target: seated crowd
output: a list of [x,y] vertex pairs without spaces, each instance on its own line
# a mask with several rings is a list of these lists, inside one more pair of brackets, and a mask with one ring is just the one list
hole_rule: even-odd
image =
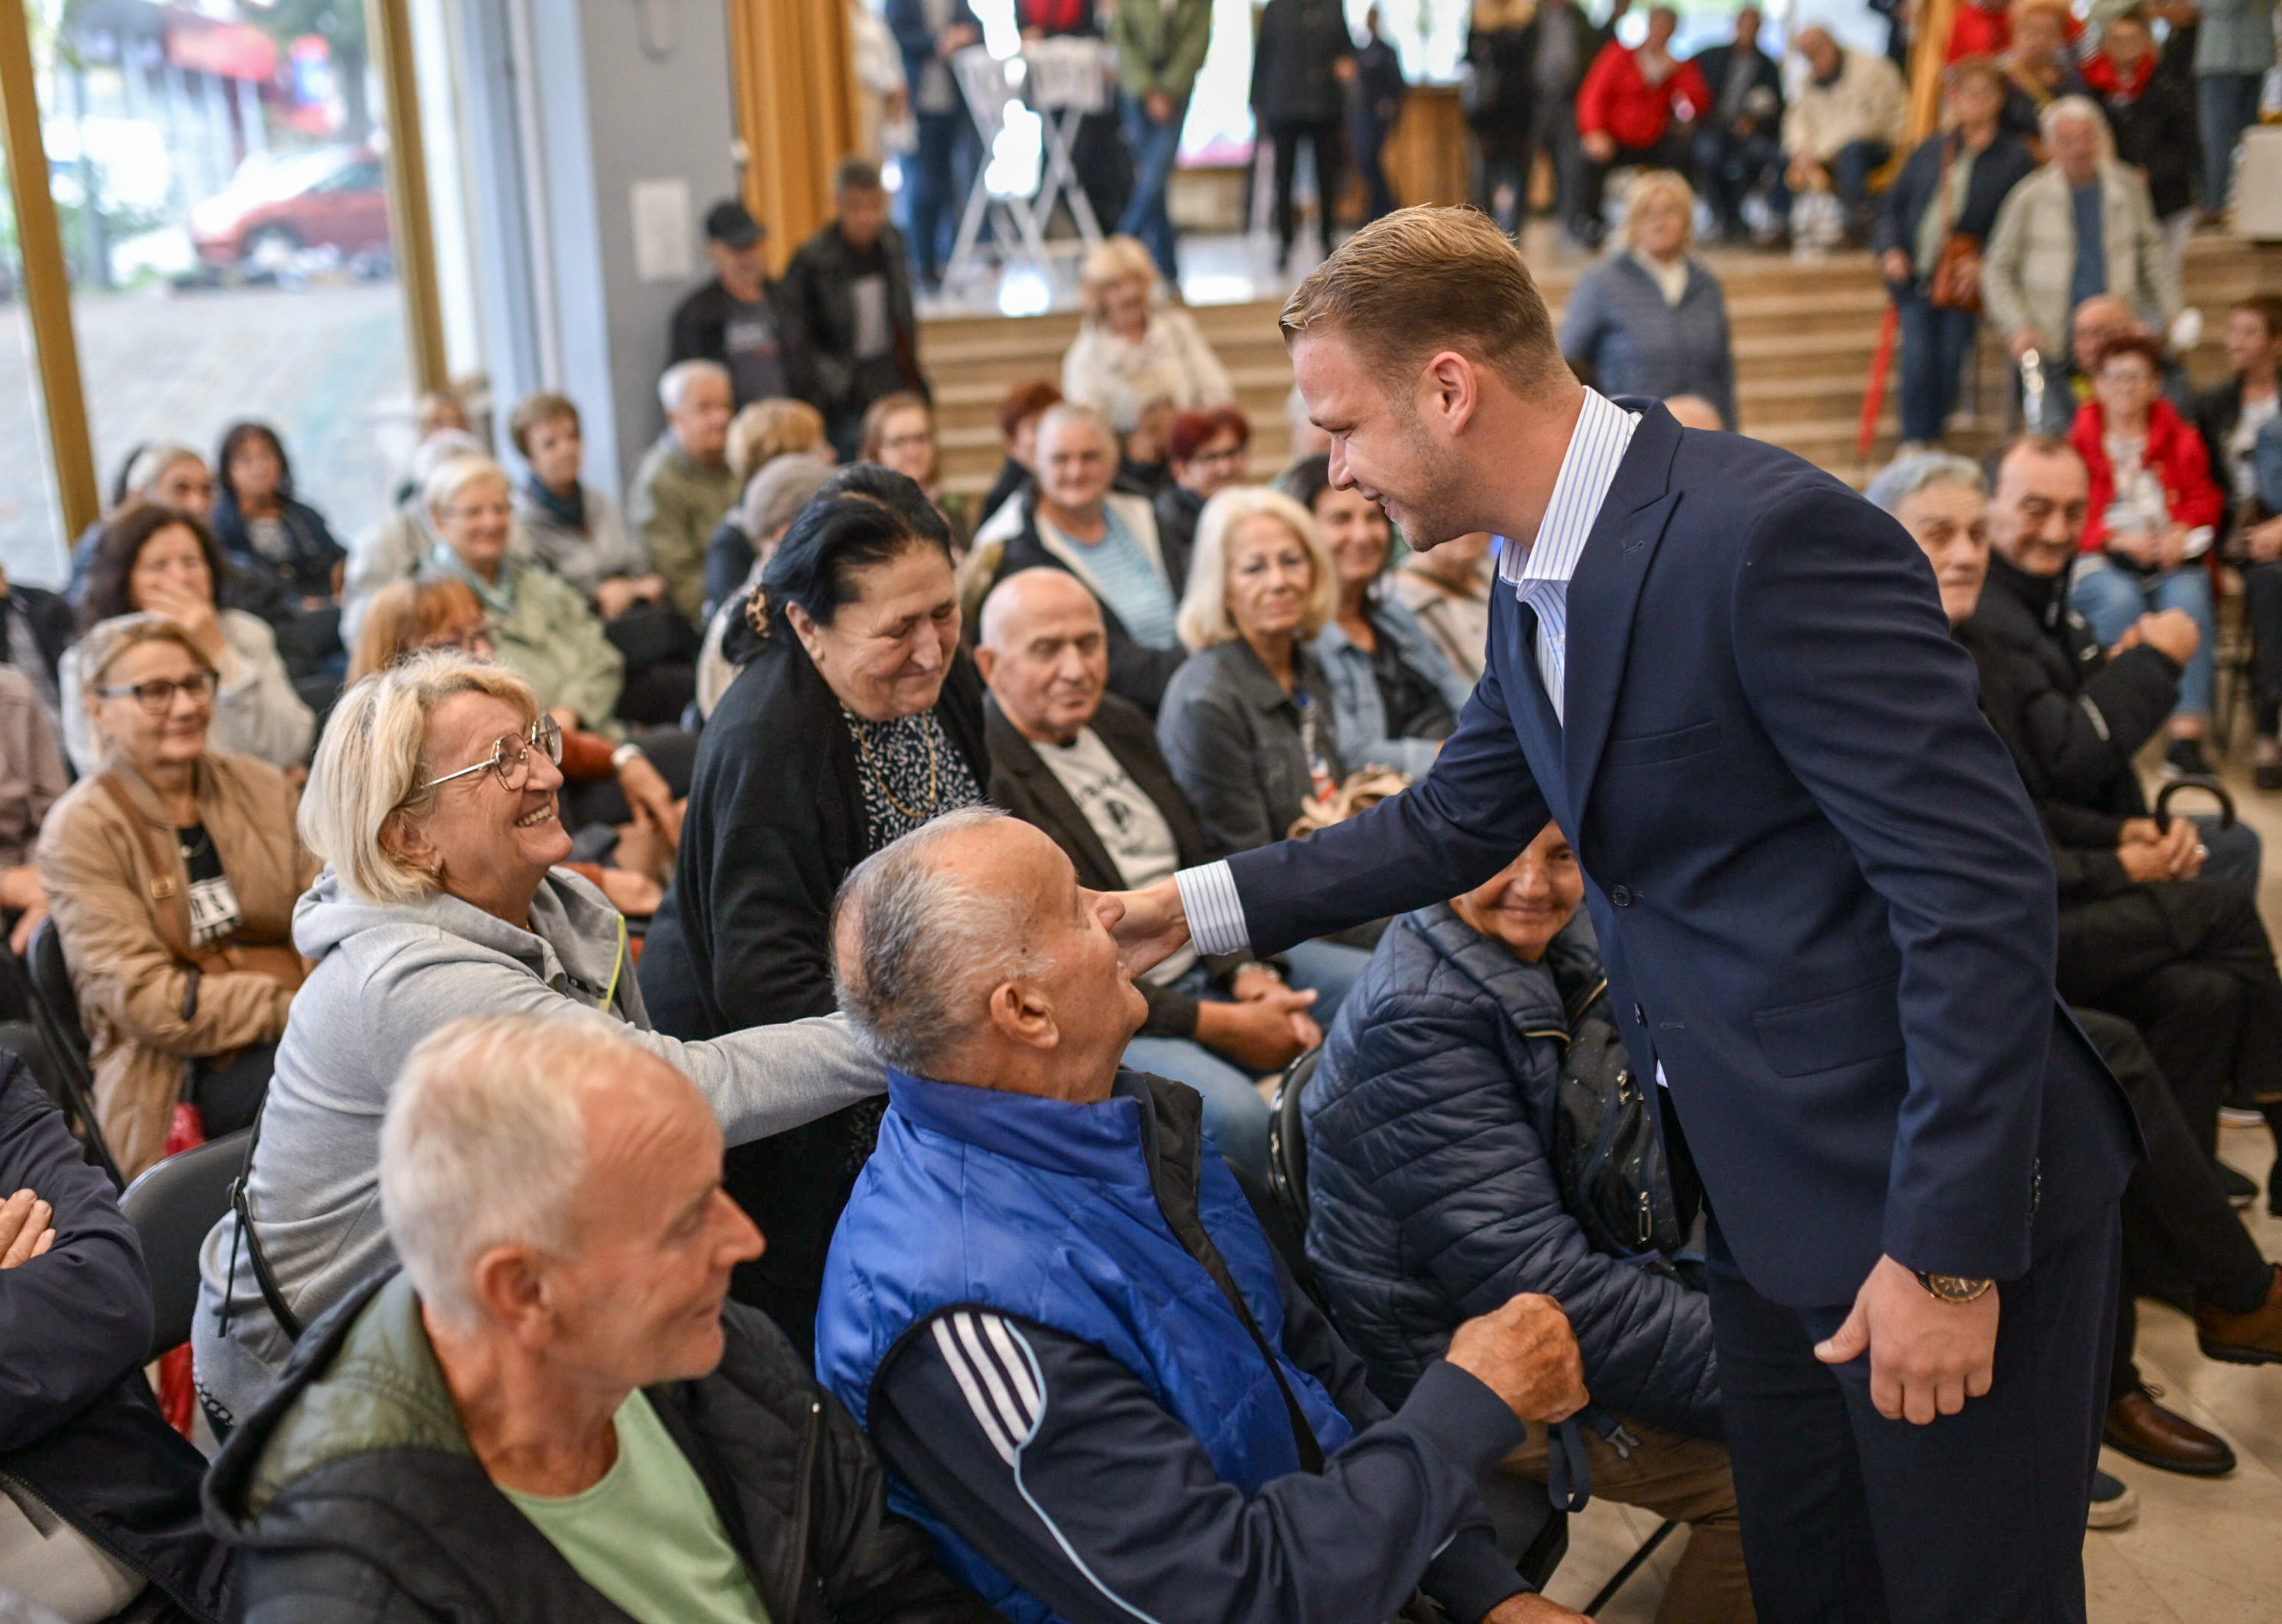
[[[909,289],[875,175],[857,166],[784,285],[760,277],[742,209],[708,218],[718,281],[685,308],[658,396],[666,425],[617,504],[586,478],[578,405],[538,393],[506,420],[518,474],[493,459],[454,401],[432,401],[393,509],[345,549],[298,498],[276,433],[237,424],[213,464],[175,445],[138,450],[66,597],[0,586],[0,901],[18,952],[51,931],[86,1034],[95,1138],[129,1179],[204,1139],[250,1128],[230,1208],[204,1238],[189,1364],[209,1466],[151,1402],[150,1287],[117,1198],[25,1066],[1,1056],[0,1341],[21,1403],[0,1424],[0,1584],[76,1624],[163,1603],[188,1618],[787,1620],[1564,1619],[1488,1508],[1592,1488],[1688,1529],[1657,1615],[1671,1624],[1753,1618],[1704,1279],[1698,1190],[1662,1154],[1561,828],[1523,831],[1510,866],[1463,896],[1261,960],[1182,951],[1136,978],[1119,967],[1113,893],[1339,820],[1428,775],[1483,673],[1501,543],[1476,534],[1417,555],[1323,450],[1257,485],[1227,377],[1139,245],[1117,237],[1086,263],[1087,316],[1059,381],[1019,385],[998,416],[1006,469],[979,504],[943,489],[935,409],[908,354]],[[2208,772],[2215,559],[2240,571],[2254,639],[2257,783],[2282,789],[2282,301],[2253,297],[2229,315],[2230,383],[2185,400],[2146,301],[2115,285],[2050,303],[2032,265],[2011,308],[2045,358],[2045,420],[1982,466],[1914,445],[1867,493],[1915,540],[2048,836],[2059,877],[2061,990],[2133,1098],[2148,1151],[2129,1189],[2107,1440],[2151,1465],[2211,1476],[2236,1464],[2226,1441],[2161,1403],[2133,1363],[2135,1298],[2184,1305],[2209,1358],[2282,1364],[2282,1278],[2234,1216],[2259,1185],[2216,1159],[2221,1110],[2252,1107],[2282,1140],[2282,977],[2255,899],[2263,852],[2247,824],[2151,804],[2134,758],[2156,743],[2177,777]],[[1735,425],[1735,370],[1719,287],[1689,254],[1692,190],[1651,173],[1629,199],[1625,250],[1587,274],[1561,335],[1580,371],[1696,431]],[[1917,177],[1996,220],[1990,275],[2032,165],[2011,97],[2066,167],[2086,128],[2032,51],[2002,81],[1968,58],[1948,88],[1974,178]],[[1813,72],[1791,178],[1846,191],[1889,148],[1811,101],[1865,67],[1801,35]],[[1600,73],[1595,165],[1673,149],[1671,63]],[[1887,268],[1913,332],[1946,345],[1945,310],[1913,311],[1929,235],[1904,211]],[[1295,1214],[1269,1101],[1281,1077],[1308,1150]],[[2129,1516],[2104,1478],[2093,1522]]]

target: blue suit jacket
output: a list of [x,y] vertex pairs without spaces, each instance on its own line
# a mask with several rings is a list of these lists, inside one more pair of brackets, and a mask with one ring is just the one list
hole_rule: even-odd
[[1569,587],[1565,729],[1555,718],[1534,662],[1534,618],[1502,584],[1494,597],[1488,669],[1430,776],[1411,790],[1308,841],[1265,847],[1230,859],[1256,952],[1458,894],[1495,873],[1553,817],[1578,851],[1628,1045],[1645,1076],[1659,1062],[1728,1246],[1761,1294],[1795,1307],[1848,1303],[1881,1252],[1929,1272],[2014,1279],[2042,1244],[2065,1237],[2119,1197],[2137,1142],[2129,1106],[2053,993],[2055,883],[2045,840],[2011,759],[1977,711],[1975,668],[1947,628],[1929,565],[1906,531],[1848,489],[1787,452],[1738,436],[1681,430],[1659,405],[1631,400],[1644,414]]

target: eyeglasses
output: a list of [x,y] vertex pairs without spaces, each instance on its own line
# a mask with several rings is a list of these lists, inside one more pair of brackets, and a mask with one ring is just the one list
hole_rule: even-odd
[[519,793],[529,782],[532,753],[543,752],[550,763],[559,765],[563,756],[563,740],[560,727],[552,717],[542,714],[523,734],[504,736],[495,742],[490,755],[482,761],[416,786],[415,793],[422,793],[456,780],[489,772],[495,772],[504,789]]
[[423,650],[450,649],[487,659],[495,652],[501,629],[496,622],[486,622],[454,636],[440,636],[423,642],[419,646]]
[[161,717],[170,710],[177,692],[188,695],[194,703],[202,704],[211,701],[219,685],[216,672],[203,670],[180,680],[153,680],[139,683],[102,688],[97,690],[100,696],[108,699],[133,696],[146,713]]

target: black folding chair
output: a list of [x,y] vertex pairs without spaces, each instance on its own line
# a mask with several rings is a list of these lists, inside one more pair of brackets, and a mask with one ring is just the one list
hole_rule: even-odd
[[[35,927],[29,948],[28,974],[12,954],[0,950],[0,974],[30,1011],[43,1055],[25,1057],[60,1108],[92,1163],[101,1168],[120,1189],[126,1182],[102,1134],[94,1105],[93,1082],[88,1061],[89,1046],[52,919],[44,919]],[[60,1004],[53,989],[61,988]]]
[[251,1129],[243,1129],[162,1160],[140,1175],[120,1197],[121,1208],[138,1233],[151,1287],[154,1314],[151,1358],[189,1340],[200,1284],[199,1253],[206,1236],[229,1208],[232,1185],[244,1168]]

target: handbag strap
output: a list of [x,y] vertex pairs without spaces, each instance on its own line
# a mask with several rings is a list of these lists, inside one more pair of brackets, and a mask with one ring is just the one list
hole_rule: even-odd
[[249,1192],[251,1171],[266,1115],[267,1095],[249,1133],[243,1165],[229,1189],[230,1208],[238,1219],[232,1243],[232,1258],[217,1317],[218,1329],[227,1333],[235,1274],[236,1248],[243,1243],[261,1297],[277,1325],[290,1340],[298,1341],[304,1325],[286,1302],[267,1257],[253,1221]]

